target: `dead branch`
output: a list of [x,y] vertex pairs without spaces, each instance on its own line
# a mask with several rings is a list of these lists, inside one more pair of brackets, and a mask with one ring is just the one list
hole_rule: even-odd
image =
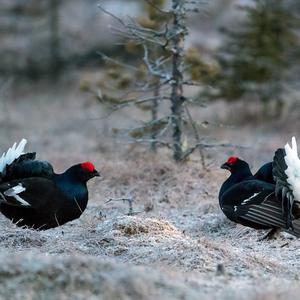
[[138,126],[138,127],[123,129],[127,131],[140,130],[150,127],[154,125],[161,124],[164,120],[167,125],[168,123],[169,116],[165,116],[163,117],[158,119],[154,119],[150,121],[143,124],[143,126]]
[[162,65],[161,61],[160,61],[153,66],[149,59],[149,53],[147,45],[143,44],[144,54],[144,55],[143,59],[147,68],[149,72],[155,76],[165,80],[168,81],[172,80],[171,79],[171,75],[169,74],[165,74],[158,68]]
[[195,144],[194,146],[188,149],[184,152],[182,156],[181,161],[183,161],[197,149],[200,148],[204,149],[209,148],[218,148],[222,147],[229,148],[234,148],[247,149],[250,147],[244,146],[228,143],[222,143],[210,144],[202,142]]
[[120,24],[126,28],[126,24],[123,20],[112,13],[105,9],[102,5],[98,4],[98,6],[97,4],[98,8],[106,14],[110,16],[114,19],[118,21]]
[[138,69],[132,65],[127,64],[120,61],[112,58],[99,51],[95,52],[102,57],[101,58],[105,61],[110,62],[111,62],[119,66],[133,70],[133,71],[137,71]]
[[168,14],[169,16],[170,12],[171,11],[164,10],[159,7],[150,0],[144,0],[145,2],[154,8],[158,11],[163,14]]
[[148,102],[157,101],[155,100],[159,101],[165,99],[164,97],[154,96],[156,97],[152,96],[154,97],[150,97],[142,99],[131,99],[122,101],[122,104],[121,104],[114,106],[114,110],[122,109],[126,107],[131,106],[132,104],[136,105]]
[[[186,113],[188,117],[194,133],[195,139],[197,143],[200,143],[200,136],[196,125],[193,119],[188,107],[185,102],[184,106]],[[206,168],[205,157],[203,150],[203,148],[199,147],[199,151],[202,167],[205,171]]]
[[134,200],[133,197],[129,197],[127,198],[112,198],[108,199],[105,203],[107,203],[115,201],[123,201],[125,203],[126,201],[129,205],[129,209],[127,215],[134,215],[142,212],[140,211],[134,211],[133,208],[133,204]]

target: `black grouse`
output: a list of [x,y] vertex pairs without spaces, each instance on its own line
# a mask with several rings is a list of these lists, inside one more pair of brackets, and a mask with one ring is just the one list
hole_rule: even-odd
[[278,149],[275,154],[272,164],[266,168],[271,168],[276,185],[256,178],[251,172],[248,164],[244,161],[236,157],[231,157],[220,167],[231,171],[230,177],[225,181],[221,187],[219,195],[219,203],[223,212],[230,220],[243,225],[257,229],[282,229],[300,237],[300,161],[297,154],[297,148],[295,139],[293,137],[292,144],[292,148],[287,144],[284,149]]
[[264,181],[270,183],[275,184],[275,182],[273,176],[273,162],[269,162],[260,167],[258,171],[253,175],[255,179]]
[[87,180],[100,175],[91,162],[86,162],[74,165],[61,174],[54,173],[53,168],[48,162],[44,161],[35,160],[35,153],[23,153],[27,141],[24,138],[17,147],[16,142],[0,159],[0,212],[14,223],[21,227],[25,226],[34,229],[43,230],[59,226],[80,217],[87,205],[88,197]]

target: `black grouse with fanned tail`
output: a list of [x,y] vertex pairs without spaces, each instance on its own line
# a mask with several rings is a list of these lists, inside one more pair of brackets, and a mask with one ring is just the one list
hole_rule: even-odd
[[300,192],[299,188],[300,162],[297,155],[296,144],[293,138],[293,149],[286,145],[285,150],[281,149],[277,150],[272,164],[267,165],[262,175],[268,174],[267,178],[271,178],[269,174],[271,168],[276,185],[263,180],[259,180],[257,176],[253,176],[247,163],[236,157],[231,157],[220,167],[230,171],[231,175],[223,184],[220,190],[219,197],[220,206],[223,212],[230,220],[243,225],[257,229],[282,229],[296,236],[300,237],[300,203],[296,200],[295,195]]
[[[251,173],[248,163],[236,157],[231,157],[220,167],[229,170],[231,173],[230,177],[224,182],[220,190],[219,197],[220,206],[224,214],[232,221],[257,229],[272,229],[280,225],[284,226],[284,222],[281,220],[281,216],[278,210],[281,206],[274,196],[275,186],[266,182],[258,180]],[[257,217],[258,210],[258,206],[267,199],[268,203],[261,207],[261,215]],[[274,215],[266,220],[266,210]]]
[[276,188],[275,192],[277,197],[281,202],[282,204],[283,215],[288,227],[292,230],[299,230],[300,228],[300,162],[297,151],[297,146],[295,136],[292,139],[292,147],[288,144],[285,145],[284,149],[278,149],[275,153],[273,164],[273,175],[276,182]]
[[0,212],[19,226],[25,226],[30,228],[43,230],[59,226],[80,217],[87,205],[88,197],[87,181],[92,178],[99,175],[92,163],[88,162],[74,165],[62,174],[55,174],[50,163],[43,161],[35,160],[35,153],[23,153],[27,141],[23,139],[18,146],[16,144],[0,157]]

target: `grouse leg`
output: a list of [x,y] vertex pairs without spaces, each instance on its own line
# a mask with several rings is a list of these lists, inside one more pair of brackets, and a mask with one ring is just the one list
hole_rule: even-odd
[[258,240],[258,241],[271,240],[276,239],[276,238],[280,232],[280,228],[275,228],[271,229],[268,233]]

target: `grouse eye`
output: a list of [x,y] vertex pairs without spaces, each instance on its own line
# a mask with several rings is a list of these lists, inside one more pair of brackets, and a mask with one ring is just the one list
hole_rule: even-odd
[[227,163],[232,165],[236,163],[238,159],[238,157],[232,156],[228,158]]
[[81,164],[82,169],[84,169],[90,172],[96,171],[95,170],[95,169],[94,165],[90,162],[85,162]]

